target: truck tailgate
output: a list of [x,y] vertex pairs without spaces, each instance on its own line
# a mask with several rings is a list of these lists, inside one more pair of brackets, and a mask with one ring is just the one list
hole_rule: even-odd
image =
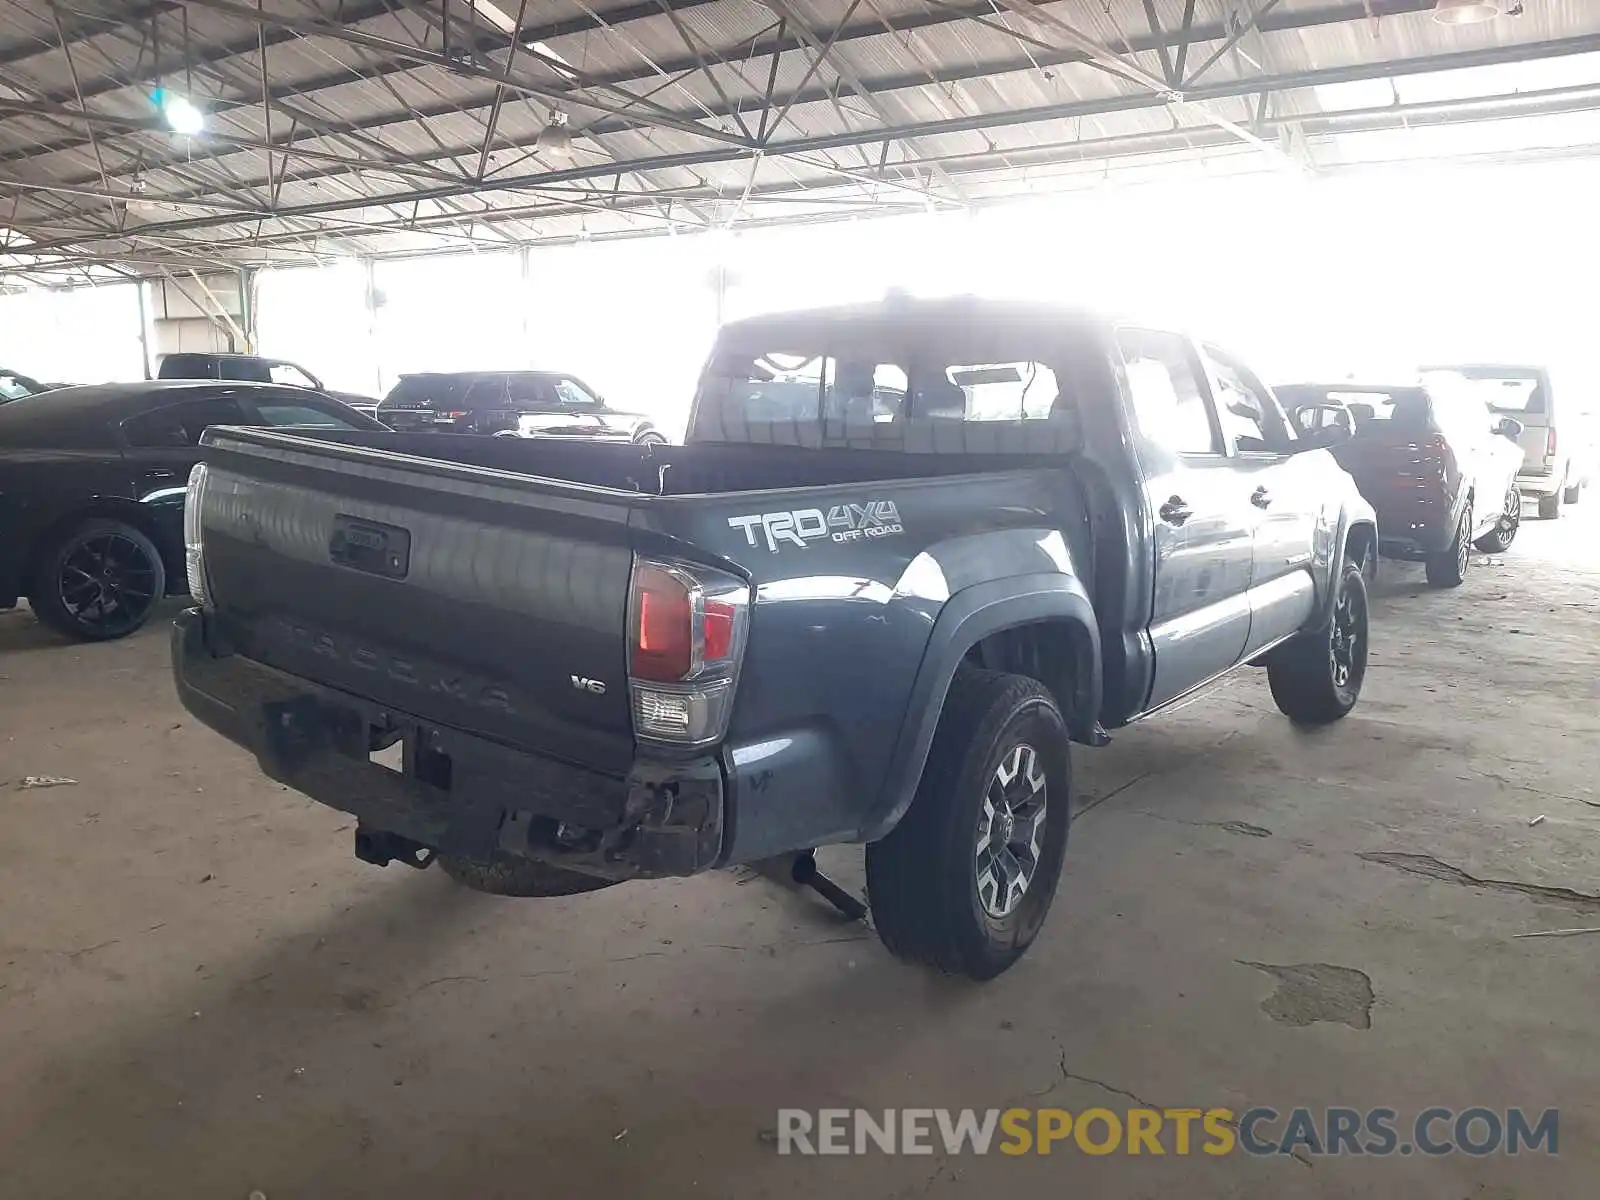
[[603,772],[625,773],[634,752],[626,682],[626,619],[632,557],[628,536],[632,494],[265,431],[211,430],[204,440],[208,477],[201,508],[208,585],[218,609],[218,628],[231,648],[253,660],[395,709],[396,716],[472,730],[513,746]]

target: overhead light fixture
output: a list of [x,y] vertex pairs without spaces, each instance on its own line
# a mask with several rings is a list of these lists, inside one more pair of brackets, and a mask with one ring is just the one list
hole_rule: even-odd
[[1465,25],[1481,23],[1501,15],[1501,7],[1497,0],[1436,0],[1433,11],[1433,19],[1440,24],[1453,25]]
[[541,131],[536,140],[536,151],[552,158],[567,159],[571,157],[573,151],[571,131],[568,127],[568,117],[562,110],[552,110],[549,123]]
[[201,109],[185,96],[158,88],[152,93],[151,98],[172,130],[183,136],[196,136],[204,129],[205,117]]

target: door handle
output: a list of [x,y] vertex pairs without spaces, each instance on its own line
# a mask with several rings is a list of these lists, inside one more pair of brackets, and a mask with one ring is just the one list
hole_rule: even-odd
[[1264,486],[1258,486],[1252,494],[1250,498],[1252,504],[1259,508],[1264,509],[1268,508],[1271,503],[1271,498],[1270,494]]
[[1180,496],[1173,495],[1159,508],[1158,514],[1163,522],[1176,526],[1181,526],[1193,515],[1193,511]]

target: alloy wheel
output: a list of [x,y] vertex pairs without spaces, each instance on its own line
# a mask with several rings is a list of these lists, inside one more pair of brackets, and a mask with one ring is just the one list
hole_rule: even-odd
[[1505,507],[1497,524],[1497,532],[1501,535],[1500,540],[1508,545],[1520,526],[1521,512],[1521,500],[1520,493],[1513,489],[1508,495]]
[[1355,593],[1347,587],[1342,591],[1335,607],[1330,648],[1330,668],[1334,686],[1341,690],[1348,689],[1356,679],[1360,668],[1361,641],[1363,634],[1361,617]]
[[984,910],[991,918],[1004,919],[1014,912],[1031,886],[1040,864],[1047,810],[1047,783],[1038,754],[1033,746],[1019,742],[1004,755],[989,782],[977,822],[975,861],[977,895]]
[[132,629],[142,622],[156,601],[156,569],[140,543],[118,533],[97,533],[74,544],[63,558],[58,578],[58,594],[62,607],[72,620],[88,631],[109,635]]

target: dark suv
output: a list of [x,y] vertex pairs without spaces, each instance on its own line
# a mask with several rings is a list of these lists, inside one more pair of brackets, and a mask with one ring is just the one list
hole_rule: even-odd
[[612,410],[595,390],[571,374],[539,371],[426,373],[405,374],[379,405],[377,417],[399,432],[428,431],[536,437],[568,436],[607,441],[663,444],[667,439],[646,416]]

